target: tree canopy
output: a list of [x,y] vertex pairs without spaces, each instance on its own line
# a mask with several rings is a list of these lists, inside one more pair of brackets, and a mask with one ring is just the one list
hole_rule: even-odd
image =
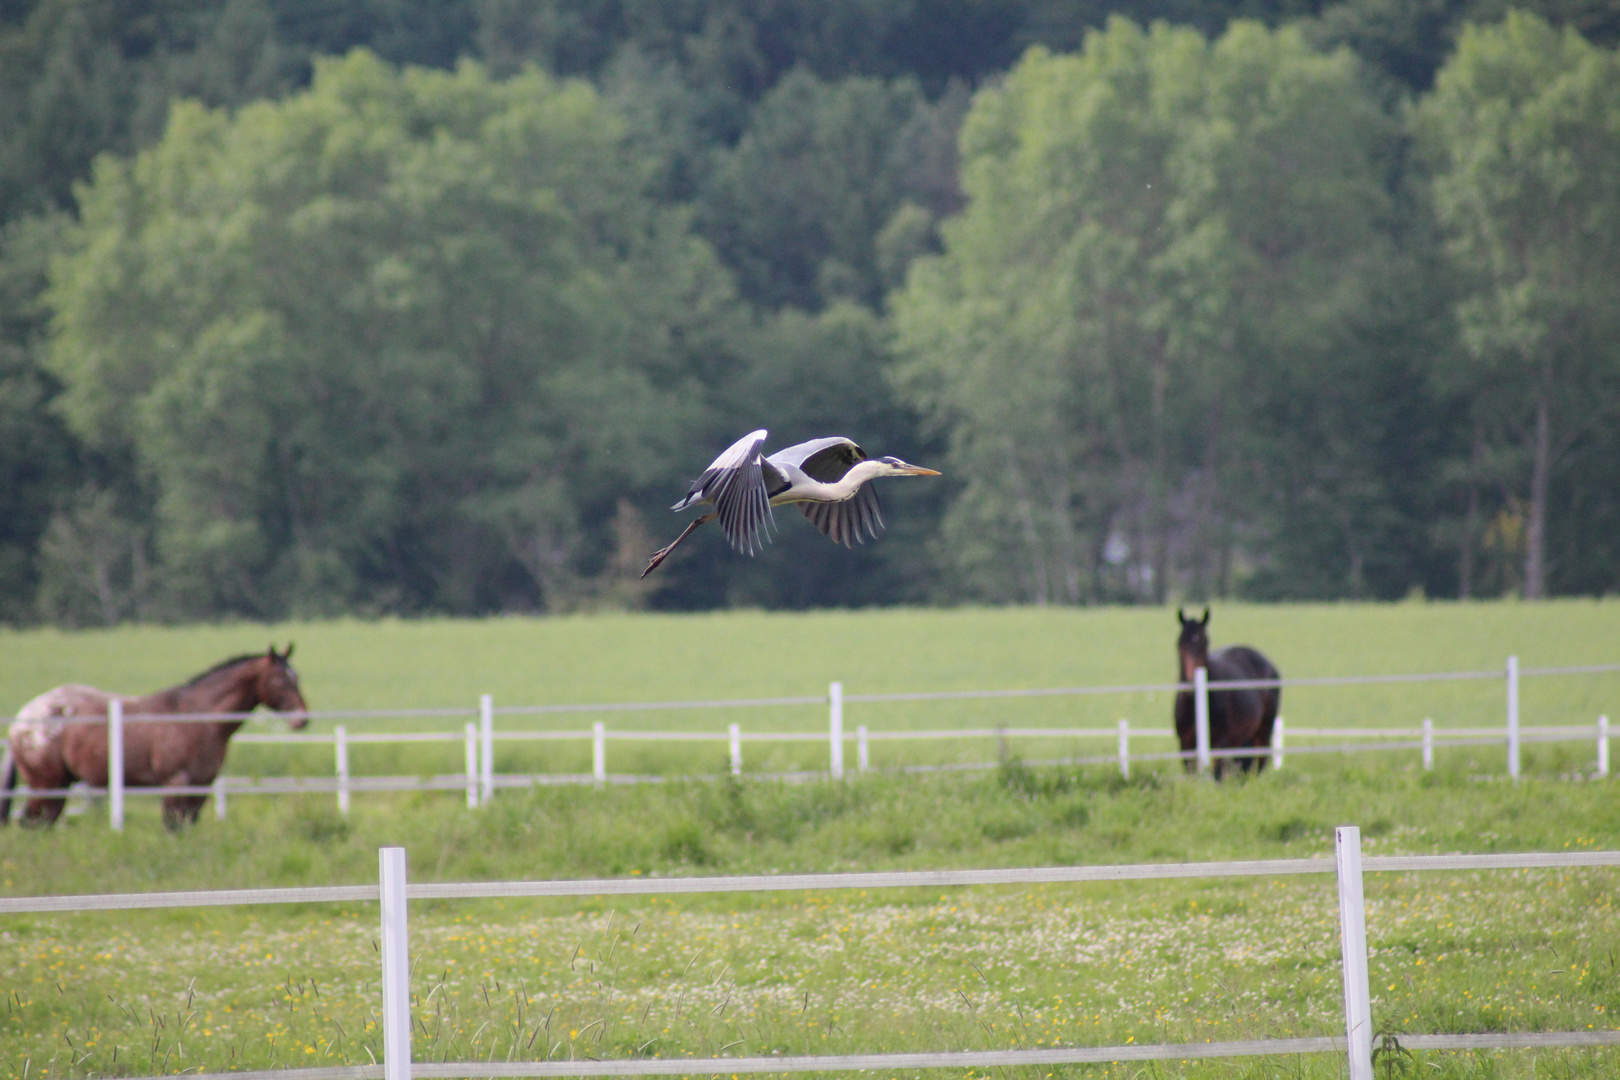
[[101,452],[127,454],[154,494],[155,548],[188,606],[253,613],[354,610],[398,589],[391,606],[475,607],[514,587],[556,605],[594,564],[581,534],[616,506],[602,495],[672,480],[660,463],[705,427],[704,368],[720,363],[734,305],[728,279],[680,211],[655,204],[639,190],[647,170],[593,90],[533,72],[498,83],[470,63],[451,73],[392,69],[365,52],[319,64],[311,90],[282,102],[250,105],[234,117],[187,103],[177,107],[163,140],[130,161],[104,158],[81,195],[81,220],[48,294],[57,315],[47,365],[67,386],[60,405],[79,436]]
[[1288,571],[1297,590],[1366,591],[1364,550],[1371,548],[1380,465],[1365,426],[1383,410],[1375,370],[1389,361],[1359,339],[1396,256],[1386,175],[1395,132],[1347,53],[1315,54],[1295,32],[1239,22],[1217,41],[1161,24],[1149,32],[1118,19],[1072,56],[1032,52],[998,88],[981,93],[963,133],[965,212],[945,226],[946,253],[914,263],[908,288],[895,301],[906,384],[952,438],[953,462],[969,489],[945,519],[952,550],[989,596],[1077,601],[1231,589],[1236,560],[1251,556],[1244,529],[1311,526],[1335,537]]
[[[1610,4],[1452,0],[542,0],[11,0],[0,4],[0,621],[95,623],[128,619],[754,605],[792,607],[910,602],[1160,602],[1171,599],[1599,594],[1620,588],[1620,358],[1615,351],[1620,213],[1620,19]],[[690,544],[648,584],[635,575],[673,520],[664,510],[720,448],[757,426],[782,443],[843,433],[876,452],[947,467],[943,481],[886,489],[890,535],[851,553],[791,524],[758,560],[713,543]]]

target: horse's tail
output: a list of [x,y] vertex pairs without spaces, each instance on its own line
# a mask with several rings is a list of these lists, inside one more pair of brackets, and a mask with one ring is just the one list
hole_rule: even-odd
[[13,792],[15,788],[18,774],[18,769],[8,741],[0,758],[0,828],[9,824]]

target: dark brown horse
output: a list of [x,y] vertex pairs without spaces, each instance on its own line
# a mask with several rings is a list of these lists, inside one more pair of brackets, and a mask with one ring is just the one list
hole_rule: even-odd
[[[87,686],[66,684],[26,703],[11,726],[0,791],[0,825],[9,821],[12,796],[19,772],[26,785],[35,790],[65,789],[76,779],[96,788],[108,786],[108,705],[115,695]],[[285,652],[243,655],[223,661],[184,684],[143,697],[121,696],[125,715],[246,713],[261,704],[288,714],[287,722],[294,730],[307,726],[306,706],[289,660],[292,650],[290,643]],[[187,787],[211,785],[224,764],[228,742],[243,723],[240,719],[217,721],[132,721],[123,727],[125,784],[130,787]],[[172,795],[163,799],[163,819],[170,831],[196,820],[206,795]],[[60,816],[66,801],[62,796],[29,797],[23,816],[24,824],[49,826]],[[72,721],[68,718],[92,718],[101,722]]]
[[[1248,646],[1228,646],[1210,654],[1207,629],[1211,612],[1206,608],[1201,619],[1188,620],[1179,608],[1177,613],[1181,626],[1178,648],[1180,681],[1193,683],[1195,669],[1204,666],[1211,689],[1208,695],[1210,748],[1229,749],[1245,747],[1269,748],[1280,705],[1280,687],[1213,691],[1218,682],[1280,679],[1279,671],[1262,653]],[[1195,703],[1192,691],[1178,692],[1174,707],[1175,728],[1183,751],[1196,750]],[[1226,761],[1233,761],[1244,771],[1263,770],[1268,755],[1215,758],[1212,768],[1216,779],[1222,778]],[[1197,768],[1195,759],[1185,761],[1189,773]]]

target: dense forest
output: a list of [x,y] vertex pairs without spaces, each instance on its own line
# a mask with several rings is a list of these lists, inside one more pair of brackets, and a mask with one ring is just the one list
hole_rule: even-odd
[[[93,625],[135,620],[953,602],[1122,603],[1172,600],[1597,595],[1620,589],[1620,7],[1612,0],[790,0],[0,0],[0,621]],[[752,560],[701,534],[646,583],[636,573],[682,523],[665,509],[724,445],[766,426],[773,445],[835,433],[947,474],[883,487],[889,534],[845,552],[784,511],[776,543]]]

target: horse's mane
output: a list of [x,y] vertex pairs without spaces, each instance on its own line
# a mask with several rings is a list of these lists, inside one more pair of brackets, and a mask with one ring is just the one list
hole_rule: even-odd
[[231,667],[247,662],[264,658],[265,654],[261,653],[251,653],[234,656],[221,661],[197,675],[181,686],[186,687],[195,686],[211,676]]

